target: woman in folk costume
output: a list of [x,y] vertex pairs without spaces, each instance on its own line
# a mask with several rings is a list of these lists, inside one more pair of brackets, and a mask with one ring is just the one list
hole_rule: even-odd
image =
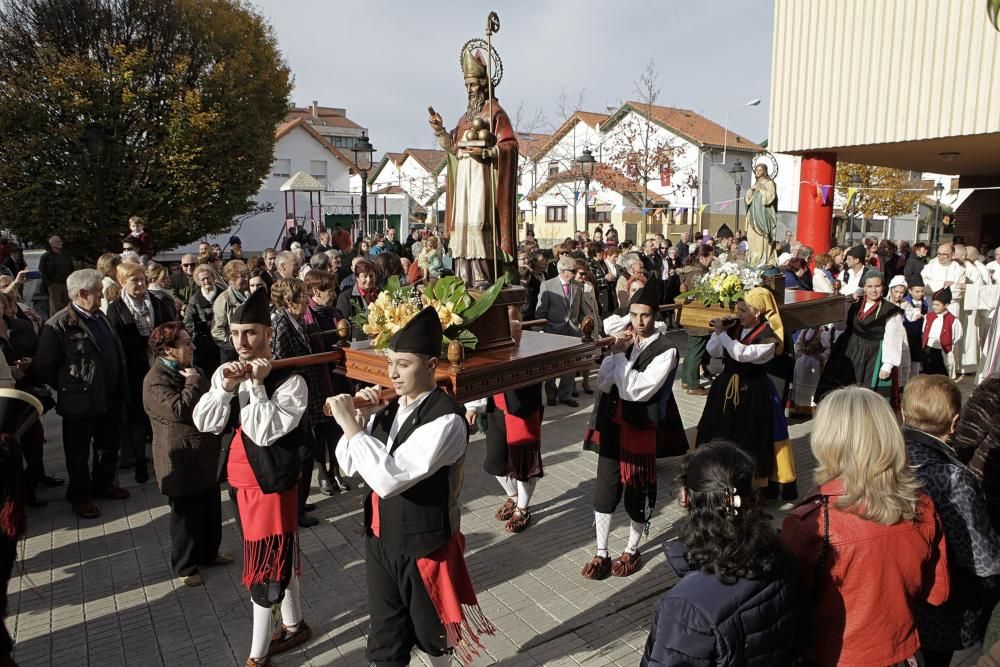
[[[306,381],[291,370],[272,370],[270,300],[266,289],[253,291],[228,317],[228,330],[238,360],[221,365],[212,376],[210,390],[200,398],[191,415],[196,429],[218,435],[234,429],[233,441],[222,449],[221,458],[229,484],[234,489],[244,551],[243,582],[250,592],[253,614],[251,648],[246,667],[271,666],[271,656],[288,650],[311,639],[311,630],[302,617],[299,595],[298,482],[301,472],[299,452],[308,438],[303,418],[309,405]],[[282,623],[280,630],[273,634],[272,610],[279,606]]]
[[934,294],[932,298],[932,311],[925,316],[922,340],[922,374],[946,375],[955,381],[961,374],[959,359],[961,347],[957,344],[963,339],[963,328],[960,320],[947,310],[952,298],[950,289],[945,287]]
[[[594,495],[597,553],[584,567],[581,573],[584,578],[599,580],[611,575],[624,577],[634,574],[642,565],[639,543],[643,532],[647,531],[657,491],[656,456],[684,454],[688,447],[679,413],[672,394],[672,383],[677,365],[678,351],[654,328],[660,302],[660,281],[654,277],[633,296],[629,306],[630,328],[616,333],[608,356],[603,360],[596,380],[599,393],[586,437],[585,447],[596,447],[599,454]],[[608,546],[612,514],[623,497],[630,524],[628,543],[622,555],[612,563]]]
[[530,386],[504,392],[466,404],[467,418],[471,426],[481,412],[486,414],[486,454],[483,464],[484,471],[496,478],[506,493],[506,499],[495,514],[496,520],[506,521],[505,530],[511,533],[518,533],[526,529],[530,522],[529,503],[537,482],[543,475],[541,452],[541,427],[543,407],[541,385]]
[[880,273],[872,272],[864,276],[863,295],[849,308],[845,321],[845,331],[836,339],[815,396],[817,404],[829,392],[841,387],[857,385],[874,390],[889,401],[894,410],[899,411],[899,369],[902,363],[903,345],[905,334],[902,311],[896,306],[883,299],[883,278]]
[[796,472],[783,405],[768,374],[770,362],[783,353],[785,333],[774,295],[768,289],[760,287],[748,291],[736,306],[737,322],[730,324],[721,319],[713,320],[714,331],[709,340],[707,350],[713,357],[723,357],[724,370],[713,382],[697,431],[697,446],[719,438],[732,439],[755,458],[757,467],[755,486],[768,489],[768,496],[793,501],[797,496]]
[[460,531],[460,496],[469,431],[463,408],[435,384],[434,375],[441,349],[442,325],[435,310],[427,306],[391,337],[388,347],[388,375],[399,398],[380,405],[379,388],[366,387],[356,397],[378,410],[370,417],[354,408],[355,397],[343,394],[327,399],[326,408],[345,433],[336,450],[338,461],[347,475],[360,474],[371,489],[365,500],[365,550],[370,624],[366,656],[371,665],[399,666],[409,664],[411,650],[417,646],[431,665],[449,665],[453,649],[464,662],[471,662],[482,647],[477,635],[496,631],[480,610],[464,559],[465,538]]

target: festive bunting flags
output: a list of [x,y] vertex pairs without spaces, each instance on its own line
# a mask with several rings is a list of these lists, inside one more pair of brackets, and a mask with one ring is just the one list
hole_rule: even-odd
[[703,204],[698,207],[698,213],[700,214],[704,213],[705,210],[708,206],[708,204]]
[[731,204],[731,200],[729,201],[724,201],[719,203],[718,211],[720,212],[725,211],[728,209],[730,204]]
[[848,193],[847,206],[850,206],[852,202],[858,191],[858,188],[852,187],[848,189]]

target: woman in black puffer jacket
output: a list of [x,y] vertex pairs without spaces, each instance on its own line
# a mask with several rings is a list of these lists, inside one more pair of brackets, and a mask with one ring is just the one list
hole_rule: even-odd
[[680,524],[680,540],[666,544],[667,560],[681,579],[659,603],[641,662],[642,667],[693,665],[768,667],[794,664],[803,615],[802,595],[791,556],[783,549],[766,515],[757,507],[753,487],[755,460],[734,443],[719,440],[703,445],[687,456],[681,471],[681,505],[689,512]]

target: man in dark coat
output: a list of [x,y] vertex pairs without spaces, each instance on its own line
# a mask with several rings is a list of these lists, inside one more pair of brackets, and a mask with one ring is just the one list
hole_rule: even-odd
[[[71,304],[56,313],[43,327],[33,367],[39,380],[58,389],[56,410],[63,417],[63,442],[68,476],[67,499],[80,518],[98,518],[102,513],[93,502],[93,498],[123,499],[129,497],[129,492],[115,485],[120,431],[120,415],[126,383],[126,361],[121,342],[107,318],[100,310],[103,275],[91,268],[70,273],[65,282],[72,296]],[[90,465],[92,447],[94,453],[92,471]]]
[[927,264],[928,246],[922,242],[913,244],[912,251],[906,261],[903,272],[908,286],[913,286],[921,275],[921,273]]

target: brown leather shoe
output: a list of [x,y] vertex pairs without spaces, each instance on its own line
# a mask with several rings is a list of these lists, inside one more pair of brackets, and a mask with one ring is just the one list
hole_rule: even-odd
[[248,657],[244,667],[272,667],[272,662],[269,655],[263,658],[256,658]]
[[294,633],[289,631],[287,627],[283,624],[280,630],[273,635],[268,655],[270,657],[287,651],[306,642],[312,637],[312,633],[311,629],[305,621],[301,621],[298,628]]
[[640,553],[637,549],[633,555],[625,551],[613,564],[611,570],[612,575],[618,577],[626,577],[631,575],[638,571],[642,566],[642,558]]
[[583,577],[592,580],[602,580],[608,577],[611,572],[612,566],[610,557],[605,557],[595,556],[589,563],[585,565],[581,573]]
[[705,396],[709,394],[709,392],[707,389],[699,387],[694,389],[687,389],[686,392],[689,395],[694,395]]
[[80,518],[89,519],[95,519],[101,517],[101,511],[90,499],[86,499],[72,503],[73,510]]
[[529,526],[531,517],[529,512],[526,510],[517,510],[511,516],[505,527],[506,532],[513,533],[519,533],[523,531]]
[[100,492],[94,492],[94,497],[116,500],[123,500],[130,497],[130,492],[115,485],[111,485]]
[[500,521],[508,521],[513,515],[516,508],[516,502],[513,498],[508,497],[502,506],[495,512],[495,518]]

